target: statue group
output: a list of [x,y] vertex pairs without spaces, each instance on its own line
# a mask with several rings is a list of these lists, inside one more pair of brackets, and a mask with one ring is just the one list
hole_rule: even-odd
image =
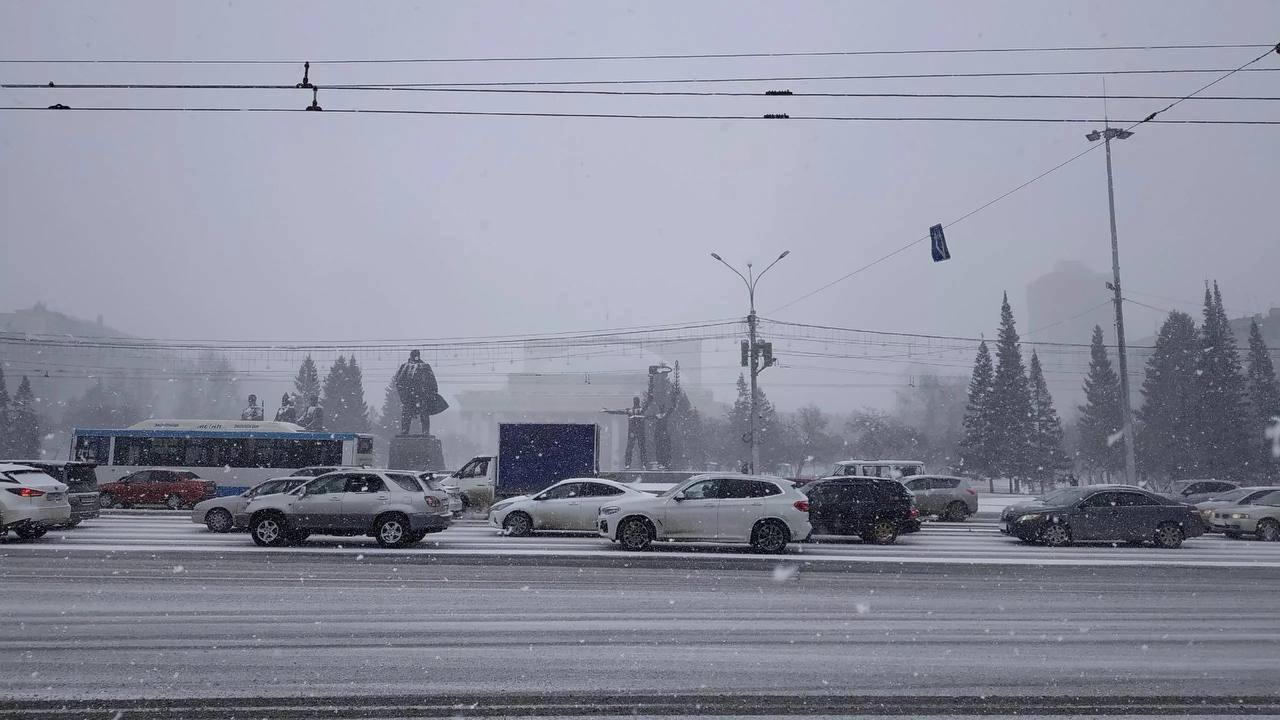
[[634,397],[631,408],[602,410],[607,414],[622,415],[628,417],[628,430],[624,464],[627,469],[635,467],[642,469],[655,465],[659,468],[669,468],[671,461],[671,422],[673,418],[674,392],[669,378],[672,368],[663,364],[649,367],[648,387],[643,400],[638,396]]

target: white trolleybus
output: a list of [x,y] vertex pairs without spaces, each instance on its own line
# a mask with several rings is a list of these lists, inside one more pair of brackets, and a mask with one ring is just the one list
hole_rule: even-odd
[[113,482],[137,470],[162,468],[191,471],[201,478],[216,482],[219,495],[236,494],[268,478],[285,476],[300,468],[315,466],[371,466],[373,462],[373,437],[369,434],[309,432],[292,423],[256,421],[146,420],[125,429],[100,429],[74,428],[70,458],[97,463],[97,479],[99,483]]

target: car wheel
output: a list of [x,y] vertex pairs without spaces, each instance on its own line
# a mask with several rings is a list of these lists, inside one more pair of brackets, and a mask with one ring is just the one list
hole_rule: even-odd
[[647,520],[637,517],[627,519],[622,522],[617,531],[618,540],[623,549],[631,551],[642,551],[648,549],[654,538],[654,530]]
[[108,509],[116,507],[118,503],[116,498],[113,494],[106,492],[100,493],[99,502],[100,508]]
[[205,523],[209,531],[216,533],[226,533],[231,531],[234,525],[232,515],[226,509],[220,508],[213,508],[205,515]]
[[177,510],[182,508],[183,504],[181,497],[176,494],[170,494],[165,500],[165,506],[172,510]]
[[294,544],[300,544],[306,541],[311,534],[309,531],[301,530],[294,530],[289,533],[289,539]]
[[1182,545],[1184,537],[1184,533],[1181,527],[1174,523],[1163,523],[1155,530],[1154,540],[1157,547],[1168,549],[1175,549]]
[[1051,547],[1060,547],[1070,544],[1072,539],[1070,529],[1065,523],[1057,522],[1052,522],[1041,531],[1039,541],[1045,545]]
[[24,540],[32,540],[37,539],[47,534],[48,528],[41,526],[30,524],[24,524],[13,528],[18,537]]
[[947,508],[945,515],[946,520],[954,522],[963,522],[968,518],[970,514],[968,506],[963,501],[953,501]]
[[78,526],[82,523],[82,520],[78,519],[71,521],[67,523],[65,527],[69,529],[74,528]]
[[504,518],[503,524],[503,528],[507,535],[517,537],[522,537],[529,536],[532,532],[533,525],[532,518],[526,513],[517,511],[509,514]]
[[402,515],[392,514],[383,517],[378,520],[374,528],[374,536],[380,546],[386,548],[395,548],[402,547],[408,540],[412,533],[406,520]]
[[260,546],[267,547],[278,547],[286,545],[290,542],[290,532],[283,517],[277,513],[270,513],[253,518],[250,524],[250,533],[255,543]]
[[417,531],[410,534],[407,538],[406,545],[411,545],[419,543],[424,539],[427,533],[426,531]]
[[1269,542],[1280,540],[1280,524],[1273,519],[1267,518],[1258,522],[1256,532],[1258,539]]
[[775,554],[783,551],[790,539],[790,530],[782,523],[775,520],[768,520],[757,523],[753,531],[750,545],[756,552],[768,554]]
[[879,519],[872,522],[865,532],[861,534],[864,541],[868,541],[875,544],[884,545],[892,544],[896,541],[898,534],[898,528],[896,523],[888,519]]

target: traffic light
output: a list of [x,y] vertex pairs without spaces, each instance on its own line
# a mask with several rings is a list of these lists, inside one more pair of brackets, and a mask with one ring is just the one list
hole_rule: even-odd
[[772,342],[759,342],[762,354],[762,367],[766,368],[773,365],[775,361],[773,355],[772,346]]
[[745,339],[741,341],[740,349],[741,347],[741,367],[748,367],[750,364],[750,346],[749,341]]

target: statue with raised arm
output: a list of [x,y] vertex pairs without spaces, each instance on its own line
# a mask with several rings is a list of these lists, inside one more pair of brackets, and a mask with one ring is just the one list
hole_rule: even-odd
[[625,467],[631,469],[633,457],[638,460],[641,470],[645,467],[646,459],[646,421],[645,412],[641,405],[641,398],[637,395],[633,400],[633,405],[629,408],[612,410],[603,408],[602,413],[617,415],[622,415],[628,417],[628,426],[627,443],[624,460]]

